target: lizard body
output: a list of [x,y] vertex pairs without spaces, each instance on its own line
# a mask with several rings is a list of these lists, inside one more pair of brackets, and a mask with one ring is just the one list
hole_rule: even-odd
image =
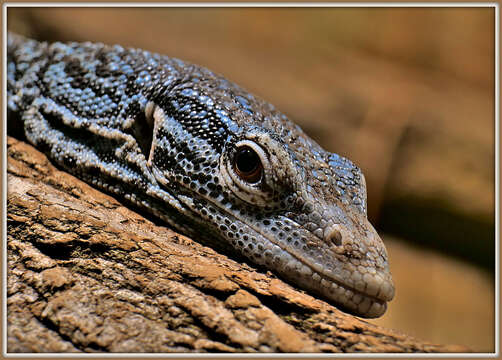
[[41,43],[9,32],[7,81],[9,114],[21,118],[26,138],[58,165],[86,181],[134,204],[160,218],[179,231],[231,249],[305,289],[320,295],[344,310],[365,317],[377,317],[383,314],[394,293],[385,246],[367,219],[365,181],[362,172],[348,159],[326,151],[270,104],[248,93],[238,86],[204,68],[175,59],[141,50],[91,43]]

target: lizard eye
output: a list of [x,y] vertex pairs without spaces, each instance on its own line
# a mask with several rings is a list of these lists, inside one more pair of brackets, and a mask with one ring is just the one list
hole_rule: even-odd
[[224,152],[220,158],[220,174],[222,182],[227,185],[231,192],[238,198],[249,203],[261,206],[267,206],[274,192],[272,187],[274,183],[273,171],[268,154],[267,149],[256,141],[244,139],[232,145]]
[[263,165],[258,154],[250,147],[245,145],[238,148],[234,160],[234,169],[236,174],[243,180],[249,183],[256,183],[260,181],[262,177],[263,173]]

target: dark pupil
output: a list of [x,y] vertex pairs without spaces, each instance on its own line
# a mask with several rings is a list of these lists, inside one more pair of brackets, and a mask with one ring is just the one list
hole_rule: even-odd
[[259,158],[257,154],[251,149],[246,147],[240,150],[237,155],[236,161],[236,165],[237,169],[243,173],[251,173],[256,169],[259,164]]

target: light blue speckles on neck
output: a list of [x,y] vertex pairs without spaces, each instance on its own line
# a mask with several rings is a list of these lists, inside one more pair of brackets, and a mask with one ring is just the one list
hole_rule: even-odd
[[180,94],[187,97],[196,97],[198,94],[198,92],[190,88],[186,88],[182,90]]
[[113,44],[112,49],[115,51],[119,53],[123,52],[124,50],[124,48],[122,46],[118,45],[114,45]]
[[191,109],[191,104],[187,103],[189,104],[185,104],[182,108],[179,109],[180,112],[189,112]]
[[115,62],[110,62],[112,63],[108,63],[107,66],[108,70],[113,71],[111,72],[115,72],[119,70],[119,65]]
[[215,109],[214,111],[222,122],[227,125],[231,123],[232,121],[225,110],[219,109]]
[[121,68],[121,70],[126,77],[126,79],[128,75],[134,74],[135,71],[134,70],[129,64],[123,64]]
[[212,108],[214,105],[214,101],[209,97],[205,95],[200,95],[198,98],[199,102],[205,105],[210,108]]
[[[207,112],[204,110],[203,110],[199,112],[195,111],[191,111],[189,115],[191,118],[198,119],[205,119],[207,115]],[[208,119],[205,120],[208,121]]]
[[139,86],[142,86],[149,83],[151,81],[151,77],[150,73],[144,70],[138,74],[138,75],[135,81]]

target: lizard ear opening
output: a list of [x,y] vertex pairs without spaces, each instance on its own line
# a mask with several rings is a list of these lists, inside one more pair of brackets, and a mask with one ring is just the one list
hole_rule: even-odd
[[149,103],[145,110],[138,113],[135,118],[131,127],[132,135],[137,142],[141,151],[147,160],[149,159],[152,147],[153,136],[154,130],[154,123],[152,107]]

